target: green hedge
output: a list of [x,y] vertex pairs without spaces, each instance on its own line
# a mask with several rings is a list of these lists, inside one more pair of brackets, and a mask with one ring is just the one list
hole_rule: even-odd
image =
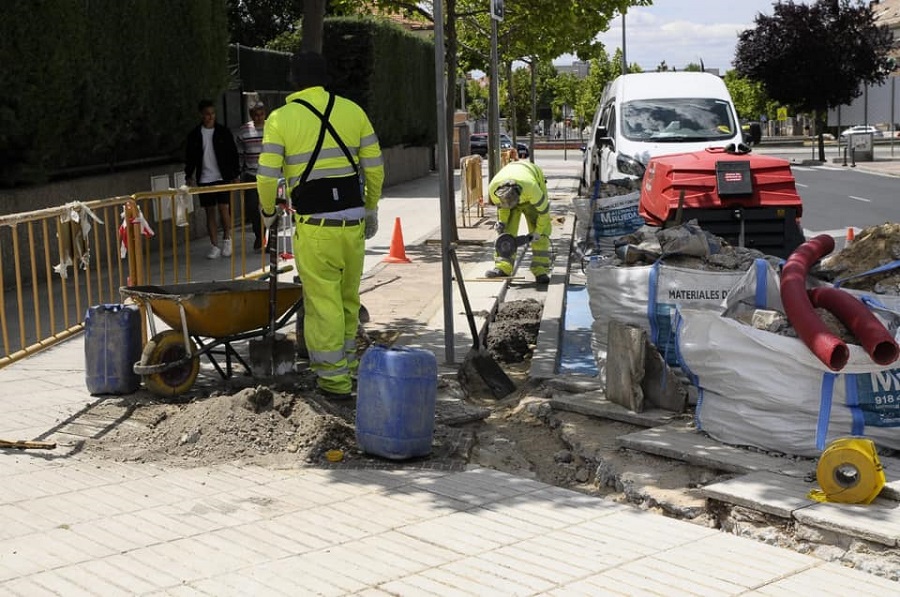
[[0,86],[5,92],[0,98],[0,184],[5,186],[42,182],[52,175],[100,164],[114,167],[127,161],[162,155],[175,155],[188,129],[197,122],[196,105],[200,98],[215,98],[227,87],[227,23],[224,0],[31,0],[15,0],[3,3],[4,17],[0,22]]
[[[3,3],[4,17],[0,22],[0,126],[0,186],[39,184],[51,178],[90,170],[122,168],[131,162],[155,158],[181,159],[186,132],[199,121],[195,107],[201,98],[215,99],[240,81],[231,80],[230,68],[236,67],[234,46],[230,51],[224,0],[10,0]],[[419,38],[392,23],[366,18],[325,19],[323,52],[329,62],[335,91],[358,102],[367,112],[384,148],[397,145],[430,146],[436,142],[436,106],[433,42]],[[286,78],[286,56],[264,51],[240,56],[238,76],[252,79],[252,88],[277,88]],[[299,37],[288,35],[277,49],[291,51],[299,50]]]

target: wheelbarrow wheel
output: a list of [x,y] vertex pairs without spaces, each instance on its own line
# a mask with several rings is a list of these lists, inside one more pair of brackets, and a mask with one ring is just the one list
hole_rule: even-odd
[[[158,395],[167,396],[176,396],[184,393],[190,389],[198,376],[200,364],[199,357],[195,356],[181,365],[174,366],[161,372],[143,376],[143,381],[147,389]],[[185,347],[185,340],[183,334],[174,330],[167,330],[158,334],[148,341],[144,348],[140,362],[145,365],[155,365],[178,362],[188,356]],[[192,355],[196,355],[197,349],[193,340],[189,340]]]

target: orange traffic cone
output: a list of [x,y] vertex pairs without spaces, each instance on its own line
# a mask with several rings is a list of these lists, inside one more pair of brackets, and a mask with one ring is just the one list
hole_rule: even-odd
[[848,227],[846,237],[846,243],[849,243],[848,244],[854,240],[855,236],[855,231],[853,227]]
[[406,257],[402,232],[400,218],[396,216],[389,254],[383,260],[383,262],[392,263],[411,263],[410,259]]

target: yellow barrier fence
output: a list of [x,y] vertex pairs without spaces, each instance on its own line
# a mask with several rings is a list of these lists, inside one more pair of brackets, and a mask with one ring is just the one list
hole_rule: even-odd
[[507,149],[501,150],[500,156],[501,158],[501,168],[509,163],[518,159],[518,151],[514,148]]
[[[253,182],[190,189],[192,207],[194,194],[222,191],[231,191],[233,253],[229,258],[214,260],[202,259],[208,249],[205,221],[200,210],[178,204],[176,189],[170,189],[68,204],[54,208],[0,216],[0,368],[65,339],[82,330],[87,307],[98,304],[121,302],[119,287],[128,285],[177,283],[241,277],[263,268],[268,264],[266,255],[251,248],[255,236],[249,226],[245,226],[244,191],[253,188]],[[179,212],[179,207],[187,207],[192,213]]]
[[483,187],[482,158],[477,155],[470,155],[462,158],[460,162],[460,179],[461,197],[460,206],[461,226],[467,227],[472,225],[473,213],[478,218],[483,217],[485,197]]

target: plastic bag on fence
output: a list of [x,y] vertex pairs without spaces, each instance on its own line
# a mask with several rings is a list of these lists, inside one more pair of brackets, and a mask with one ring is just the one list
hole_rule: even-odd
[[62,252],[60,263],[53,267],[54,271],[64,280],[68,275],[68,267],[74,264],[82,270],[86,270],[90,263],[91,253],[90,249],[89,236],[92,227],[91,220],[103,225],[103,223],[87,206],[79,202],[73,202],[66,205],[66,210],[60,217],[59,235]]
[[175,196],[175,222],[177,227],[184,227],[189,225],[187,214],[192,198],[187,185],[183,185],[179,187]]

